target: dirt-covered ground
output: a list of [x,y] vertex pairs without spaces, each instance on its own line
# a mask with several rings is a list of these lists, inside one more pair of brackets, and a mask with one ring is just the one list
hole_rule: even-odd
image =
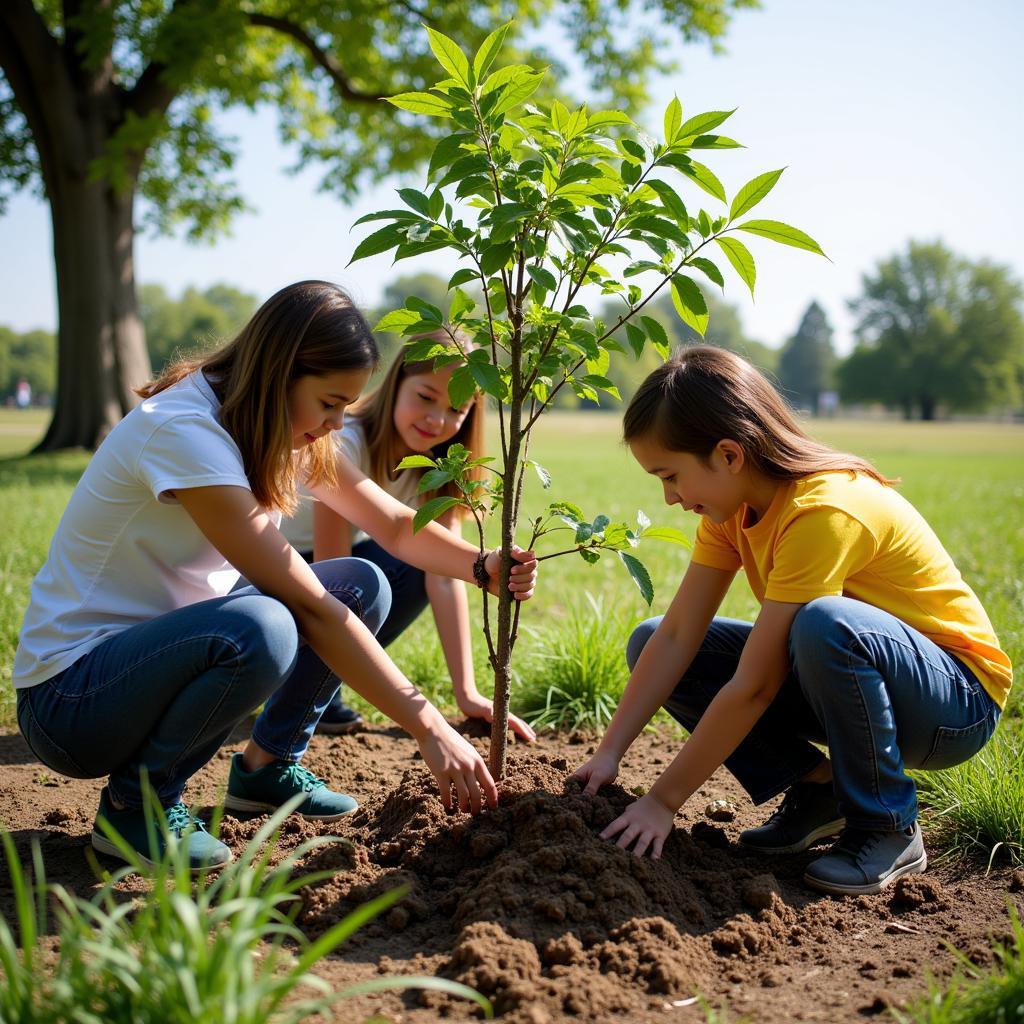
[[[753,809],[729,774],[720,771],[686,806],[658,864],[635,858],[596,837],[631,797],[631,789],[648,786],[673,754],[677,739],[645,733],[629,751],[618,782],[593,800],[566,779],[593,746],[581,737],[544,737],[532,748],[514,747],[500,807],[477,817],[445,814],[411,740],[396,731],[373,726],[353,736],[315,739],[306,764],[362,803],[358,812],[335,827],[290,822],[281,841],[290,846],[311,835],[332,832],[351,841],[326,848],[309,867],[331,867],[337,874],[306,893],[301,923],[314,936],[359,903],[402,882],[411,886],[407,897],[320,965],[317,972],[339,987],[382,974],[438,974],[467,983],[490,996],[506,1024],[565,1024],[570,1021],[693,1022],[705,1019],[692,997],[698,992],[728,1011],[730,1021],[863,1021],[924,991],[926,974],[947,976],[955,966],[950,943],[981,965],[991,962],[990,939],[1008,933],[1008,900],[1024,905],[1024,876],[1002,869],[990,873],[942,862],[935,848],[927,875],[903,879],[880,896],[836,899],[813,893],[800,883],[804,865],[820,851],[772,860],[752,856],[735,844],[738,831],[764,819],[766,808]],[[41,842],[50,879],[85,895],[95,883],[86,850],[101,782],[63,779],[36,763],[18,735],[0,735],[0,819],[25,854],[33,837]],[[395,1024],[471,1019],[471,1005],[439,996],[376,994],[344,1005],[339,1018],[358,1022],[375,1014]],[[227,779],[227,758],[241,743],[226,748],[193,782],[186,799],[207,806]],[[225,818],[224,839],[239,849],[260,824]],[[10,881],[0,872],[0,907],[10,916]]]

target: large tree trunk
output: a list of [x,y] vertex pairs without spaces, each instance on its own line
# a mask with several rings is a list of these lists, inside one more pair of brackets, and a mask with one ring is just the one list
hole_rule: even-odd
[[59,316],[57,389],[52,422],[37,451],[74,447],[94,448],[138,400],[131,390],[149,379],[150,365],[136,299],[133,256],[133,192],[116,193],[107,182],[89,183],[84,176],[65,172],[50,183]]

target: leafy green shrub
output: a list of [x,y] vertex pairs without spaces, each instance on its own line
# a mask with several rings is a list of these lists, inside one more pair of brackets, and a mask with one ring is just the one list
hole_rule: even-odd
[[942,771],[913,773],[919,797],[927,809],[930,836],[945,846],[948,853],[955,856],[981,855],[991,863],[1000,854],[1017,863],[1024,861],[1024,746],[1007,723],[981,752],[963,764]]
[[587,605],[574,608],[565,622],[538,629],[528,630],[533,640],[517,702],[520,712],[535,728],[604,730],[619,702],[628,677],[624,652],[631,628],[622,618],[607,614],[600,602],[587,593]]
[[[33,846],[33,882],[26,877],[9,833],[0,832],[15,900],[18,934],[0,917],[0,1021],[36,1024],[73,1021],[77,1024],[266,1024],[295,1024],[317,1013],[328,1015],[337,1000],[385,988],[435,988],[476,1000],[490,1017],[490,1003],[476,992],[444,979],[408,976],[376,979],[335,992],[311,969],[365,923],[405,895],[401,888],[387,892],[354,911],[312,943],[293,923],[300,905],[299,890],[334,872],[296,873],[298,862],[315,848],[341,840],[324,836],[304,843],[272,865],[277,830],[299,797],[268,819],[239,857],[215,875],[200,876],[193,887],[186,860],[174,844],[151,869],[111,830],[108,835],[121,846],[130,863],[107,877],[92,899],[77,897],[59,885],[46,886],[39,846]],[[47,962],[39,937],[45,932],[47,895],[55,900],[59,947],[55,962]],[[143,899],[128,903],[117,892],[118,883],[130,872],[149,876],[153,888]],[[317,994],[301,998],[301,990]]]

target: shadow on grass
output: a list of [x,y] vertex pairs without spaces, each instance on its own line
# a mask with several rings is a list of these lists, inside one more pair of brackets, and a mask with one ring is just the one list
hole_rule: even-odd
[[0,458],[0,488],[17,484],[33,487],[47,487],[58,486],[70,488],[76,484],[86,466],[91,453],[82,448],[58,452],[5,458]]

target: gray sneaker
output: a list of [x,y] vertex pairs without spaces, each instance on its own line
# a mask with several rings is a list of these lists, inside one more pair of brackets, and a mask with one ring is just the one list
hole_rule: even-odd
[[916,821],[910,828],[896,832],[875,832],[850,828],[844,829],[840,837],[827,854],[811,862],[805,871],[804,880],[807,885],[827,893],[842,895],[864,895],[875,894],[903,875],[923,872],[927,866],[927,858],[919,826]]
[[740,832],[739,844],[758,852],[770,854],[784,854],[801,852],[820,840],[838,834],[846,823],[839,810],[832,783],[796,782],[787,792],[781,804],[764,825]]

